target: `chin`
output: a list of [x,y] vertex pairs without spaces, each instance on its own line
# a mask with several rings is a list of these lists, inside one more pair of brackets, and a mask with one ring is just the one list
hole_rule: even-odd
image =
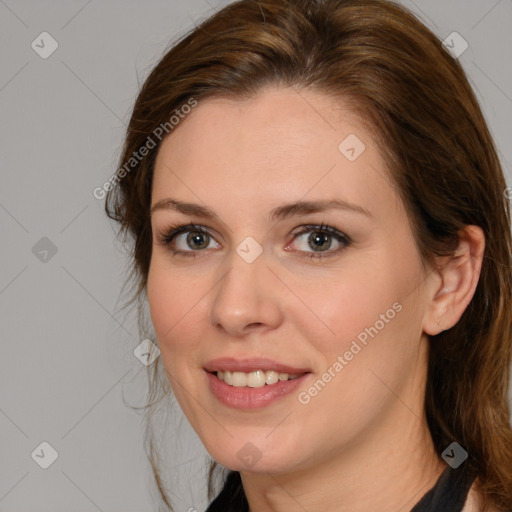
[[221,443],[213,441],[212,446],[206,445],[207,450],[213,458],[217,462],[228,469],[241,472],[255,472],[253,473],[268,472],[277,474],[289,472],[292,468],[297,468],[299,464],[297,457],[297,444],[293,450],[291,446],[283,446],[281,442],[279,447],[268,438],[254,436],[253,440],[248,436],[231,438],[229,436]]

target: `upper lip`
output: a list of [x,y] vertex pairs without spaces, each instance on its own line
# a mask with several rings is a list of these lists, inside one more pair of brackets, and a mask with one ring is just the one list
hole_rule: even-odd
[[211,373],[218,371],[242,372],[247,373],[258,370],[270,370],[282,373],[286,373],[292,375],[301,374],[310,372],[310,369],[294,367],[266,358],[258,358],[260,357],[251,358],[237,359],[229,357],[224,357],[211,360],[204,365],[204,369]]

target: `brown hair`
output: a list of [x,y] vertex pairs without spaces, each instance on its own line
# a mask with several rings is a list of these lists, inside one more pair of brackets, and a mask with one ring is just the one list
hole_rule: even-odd
[[[512,254],[510,204],[504,197],[506,184],[497,153],[481,110],[460,63],[445,50],[436,36],[403,7],[385,0],[240,0],[225,7],[174,44],[148,76],[135,103],[120,162],[123,166],[151,137],[155,129],[168,121],[171,113],[192,98],[199,102],[213,95],[244,99],[253,96],[266,84],[308,89],[348,101],[379,137],[382,154],[409,216],[419,252],[425,264],[434,265],[434,256],[451,255],[457,244],[459,231],[466,225],[479,225],[487,238],[480,279],[472,301],[455,327],[429,338],[431,344],[425,402],[428,423],[438,454],[455,440],[470,454],[467,462],[476,471],[485,511],[492,505],[501,511],[512,510],[512,433],[507,399],[512,345]],[[144,309],[146,285],[152,250],[150,215],[152,175],[159,142],[108,193],[105,205],[108,216],[120,223],[120,231],[133,242],[133,265],[128,279],[133,285],[131,302],[138,301],[139,313]],[[150,387],[147,419],[150,460],[162,500],[172,509],[158,466],[158,453],[151,425],[151,412],[159,383],[164,394],[168,392],[159,359],[149,370]],[[222,510],[237,510],[233,500],[245,500],[238,473],[230,471]],[[212,474],[210,470],[209,499],[212,495]]]

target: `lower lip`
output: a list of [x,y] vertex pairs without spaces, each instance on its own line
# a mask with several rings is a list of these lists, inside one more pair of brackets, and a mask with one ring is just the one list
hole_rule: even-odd
[[259,388],[243,387],[237,387],[229,385],[219,379],[212,373],[206,372],[209,382],[210,390],[220,402],[230,407],[241,409],[252,409],[264,407],[293,392],[302,383],[309,374],[308,372],[292,380],[280,381],[271,385],[265,385]]

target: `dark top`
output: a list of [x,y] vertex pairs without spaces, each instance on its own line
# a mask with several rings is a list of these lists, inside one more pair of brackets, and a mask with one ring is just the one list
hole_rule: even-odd
[[[436,483],[420,500],[409,512],[460,512],[462,511],[470,489],[476,477],[467,464],[463,464],[460,468],[453,469],[448,465],[438,479]],[[248,504],[244,494],[240,490],[241,481],[239,473],[231,471],[228,476],[226,483],[222,491],[206,510],[206,512],[248,512]],[[230,496],[234,503],[230,508],[225,506],[227,496]]]
[[471,487],[477,476],[469,470],[469,466],[464,464],[460,467],[454,470],[449,466],[445,469],[432,489],[426,493],[416,505],[411,510],[411,512],[460,512],[462,511]]

